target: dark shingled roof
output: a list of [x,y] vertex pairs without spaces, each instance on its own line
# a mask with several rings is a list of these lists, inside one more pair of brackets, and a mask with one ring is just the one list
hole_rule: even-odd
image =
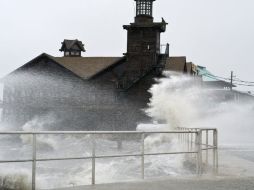
[[76,39],[77,40],[66,40],[66,39],[62,42],[62,46],[60,50],[60,51],[71,50],[77,50],[85,52],[84,45],[82,42]]
[[183,57],[171,57],[166,60],[165,70],[172,71],[180,72],[184,72],[185,67],[186,63],[186,57],[182,56]]
[[52,57],[51,55],[51,59],[52,59],[56,62],[72,72],[78,76],[84,79],[88,79],[94,76],[100,72],[111,66],[116,63],[122,59],[122,57]]
[[24,65],[15,70],[3,78],[2,78],[1,82],[4,82],[5,79],[11,75],[21,70],[30,64],[36,62],[36,60],[41,58],[42,57],[46,57],[51,60],[68,70],[70,71],[77,76],[83,79],[89,79],[93,77],[102,72],[108,68],[118,63],[126,57],[55,57],[45,53],[42,53],[42,54],[38,56]]

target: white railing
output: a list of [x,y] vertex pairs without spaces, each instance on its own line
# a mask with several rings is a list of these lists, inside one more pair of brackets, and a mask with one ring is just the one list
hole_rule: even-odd
[[[32,135],[33,139],[32,148],[32,159],[14,160],[0,160],[0,163],[9,163],[28,162],[32,162],[32,190],[36,190],[36,166],[37,162],[55,161],[72,160],[78,160],[91,159],[92,161],[91,184],[94,185],[96,177],[95,174],[96,163],[96,159],[101,158],[110,158],[133,157],[141,157],[141,178],[144,179],[145,177],[145,156],[167,155],[178,154],[196,154],[196,173],[201,176],[202,172],[202,167],[203,163],[202,158],[202,151],[205,150],[206,152],[210,149],[213,149],[213,166],[215,173],[218,169],[218,156],[217,152],[218,144],[217,129],[194,129],[180,128],[176,131],[153,131],[149,132],[137,131],[103,131],[105,132],[97,131],[92,132],[90,131],[60,131],[52,132],[54,131],[36,132],[0,132],[0,135]],[[92,152],[91,156],[85,157],[73,157],[51,158],[47,158],[43,159],[37,158],[37,141],[36,139],[37,135],[78,135],[91,135],[92,141]],[[140,135],[141,141],[141,150],[139,154],[108,155],[102,156],[96,154],[96,141],[95,136],[100,135],[128,135],[126,134],[132,135],[130,134]],[[171,152],[167,152],[145,153],[145,137],[151,134],[177,134],[180,142],[188,147],[187,151]],[[204,132],[209,133],[207,132],[212,131],[213,139],[213,144],[209,146],[208,135],[206,137],[206,142],[204,145],[202,138]]]
[[193,136],[193,133],[189,133],[181,134],[179,138],[181,143],[187,144],[188,148],[189,149],[187,150],[192,149],[193,143],[198,144],[198,150],[202,152],[201,154],[198,154],[198,162],[197,167],[200,167],[197,173],[202,174],[203,159],[202,158],[204,152],[205,154],[205,166],[208,167],[209,165],[209,160],[208,151],[210,150],[214,151],[212,152],[213,156],[212,158],[213,166],[213,171],[214,173],[218,173],[218,133],[217,129],[213,128],[188,128],[178,127],[177,129],[181,131],[185,131],[192,132],[196,131],[198,134],[196,140]]

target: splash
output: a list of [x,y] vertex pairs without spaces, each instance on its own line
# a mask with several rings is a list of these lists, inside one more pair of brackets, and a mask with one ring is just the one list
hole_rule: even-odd
[[[30,178],[31,180],[31,175],[29,172],[27,165],[11,164],[1,164],[0,167],[0,189],[7,190],[7,189],[18,190],[26,190],[31,189],[30,183],[31,184]],[[2,159],[1,157],[2,155],[0,157]]]
[[[22,126],[23,131],[39,131],[52,130],[55,124],[61,121],[61,119],[57,117],[58,116],[53,113],[49,113],[44,115],[34,117],[34,118],[26,123]],[[38,136],[37,139],[37,145],[40,148],[44,147],[42,148],[56,149],[57,147],[56,139],[55,141],[53,138],[49,138],[48,134],[43,136]],[[32,136],[25,135],[21,135],[20,137],[22,141],[22,143],[27,144],[32,144]]]
[[[253,102],[217,101],[218,93],[214,90],[208,90],[200,87],[197,83],[197,81],[190,77],[174,75],[166,73],[166,78],[160,79],[157,82],[150,90],[152,97],[146,113],[154,119],[154,124],[145,125],[141,123],[136,130],[168,130],[174,129],[179,126],[190,127],[214,127],[219,128],[220,140],[226,143],[242,143],[251,142],[253,133],[251,129],[254,122],[253,114],[254,106]],[[79,162],[51,162],[38,164],[37,184],[38,188],[55,188],[88,184],[91,182],[91,160]],[[42,135],[37,138],[38,142],[38,158],[57,157],[70,157],[91,156],[91,139],[89,135],[83,136],[72,135],[68,136]],[[140,157],[130,157],[121,159],[98,159],[96,162],[96,183],[107,183],[111,182],[136,179],[140,177]],[[187,175],[192,172],[184,166],[185,157],[182,155],[174,155],[163,157],[145,157],[146,177],[172,176]],[[96,150],[97,155],[140,153],[140,141],[131,137],[130,140],[123,140],[123,150],[117,150],[117,143],[112,138],[98,137],[96,141],[97,145]],[[145,151],[149,153],[158,152],[175,152],[181,150],[175,137],[168,135],[150,135],[145,138]],[[26,131],[35,131],[52,130],[55,124],[61,123],[61,117],[55,114],[51,113],[35,117],[21,128]],[[2,173],[2,179],[6,178],[14,184],[20,184],[21,188],[25,184],[30,183],[28,179],[32,170],[27,169],[22,172],[8,172],[7,166]],[[15,153],[22,156],[24,152],[31,151],[31,137],[27,136],[21,136],[20,154]],[[7,151],[11,147],[6,147]]]
[[[0,189],[6,189],[21,190],[25,190],[30,189],[29,183],[28,180],[27,174],[21,174],[21,172],[19,172],[15,174],[14,173],[8,174],[4,174],[4,175],[0,173]],[[3,176],[5,177],[2,177]]]
[[[0,102],[4,101],[3,100],[3,84],[0,83]],[[2,109],[0,105],[0,124],[2,120]],[[1,131],[1,127],[0,125],[0,129]]]
[[248,142],[250,143],[254,143],[252,136],[253,134],[252,129],[254,122],[254,101],[248,101],[242,100],[238,101],[232,100],[222,101],[224,95],[222,90],[210,89],[202,87],[195,78],[191,77],[176,75],[169,73],[165,73],[166,77],[158,80],[156,84],[149,90],[152,96],[146,113],[157,121],[167,124],[168,129],[174,129],[179,126],[183,127],[204,128],[218,128],[220,133],[220,142],[228,144],[233,143],[243,144]]

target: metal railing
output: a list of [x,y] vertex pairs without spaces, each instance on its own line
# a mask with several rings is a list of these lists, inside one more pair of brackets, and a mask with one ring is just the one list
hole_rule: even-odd
[[[187,145],[188,147],[188,151],[190,148],[191,150],[194,143],[199,145],[198,148],[202,153],[197,155],[197,162],[200,162],[196,165],[200,168],[198,168],[198,173],[202,175],[203,169],[203,153],[205,153],[205,166],[208,167],[209,165],[209,150],[212,150],[213,157],[212,158],[213,171],[216,175],[218,172],[218,130],[215,128],[188,128],[178,127],[177,129],[181,131],[187,131],[192,132],[196,131],[198,133],[197,138],[194,138],[192,134],[181,134],[179,138],[181,142],[182,143]],[[211,137],[209,137],[209,133]]]
[[168,44],[161,44],[160,47],[160,53],[163,54],[165,54],[168,58],[169,54],[169,46],[171,46],[167,43]]
[[[96,131],[93,132],[89,131],[58,131],[54,132],[49,131],[41,132],[0,132],[0,135],[32,135],[33,139],[32,144],[32,159],[14,160],[0,160],[0,164],[3,163],[13,163],[28,162],[32,162],[32,190],[36,190],[36,166],[37,162],[55,161],[74,160],[78,160],[91,159],[92,161],[91,183],[93,186],[96,182],[95,170],[96,166],[96,159],[103,158],[111,158],[134,157],[141,157],[141,178],[144,179],[145,177],[145,156],[173,155],[174,154],[196,154],[197,161],[196,164],[196,173],[201,176],[202,172],[202,167],[203,163],[202,158],[202,150],[214,149],[214,154],[213,158],[214,160],[213,165],[214,169],[218,168],[218,158],[217,149],[218,145],[217,140],[217,129],[192,129],[180,128],[176,131],[152,131],[148,132],[138,131],[106,131],[102,132]],[[47,158],[43,159],[37,158],[37,141],[36,139],[37,135],[78,135],[91,135],[92,143],[92,152],[91,156],[83,157],[73,157],[51,158]],[[132,154],[110,155],[104,155],[104,156],[96,154],[96,135],[127,135],[130,134],[140,135],[141,139],[140,148],[141,150],[139,154]],[[145,137],[152,134],[177,134],[180,142],[188,146],[188,151],[171,152],[167,152],[145,153]],[[203,148],[204,144],[202,142],[202,135],[204,131],[212,131],[213,133],[214,142],[213,145],[209,145],[208,142],[205,144],[205,148]]]

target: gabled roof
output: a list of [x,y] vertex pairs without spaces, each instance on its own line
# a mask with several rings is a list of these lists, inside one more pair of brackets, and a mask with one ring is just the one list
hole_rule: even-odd
[[82,42],[76,39],[77,40],[69,40],[65,39],[62,43],[62,47],[61,47],[60,51],[73,50],[81,51],[85,52],[84,45]]
[[122,59],[122,57],[51,57],[53,60],[59,64],[72,72],[83,79],[88,79],[103,71],[104,70],[113,65]]
[[45,53],[43,53],[19,68],[12,72],[10,74],[3,78],[3,81],[9,76],[17,72],[22,69],[25,69],[29,64],[34,63],[36,64],[35,61],[41,58],[45,57],[71,72],[75,75],[83,79],[89,79],[93,77],[107,69],[112,66],[116,64],[120,61],[124,59],[126,57],[55,57]]
[[186,63],[186,57],[184,56],[180,56],[182,57],[171,57],[166,60],[165,70],[180,72],[184,72],[185,71]]

